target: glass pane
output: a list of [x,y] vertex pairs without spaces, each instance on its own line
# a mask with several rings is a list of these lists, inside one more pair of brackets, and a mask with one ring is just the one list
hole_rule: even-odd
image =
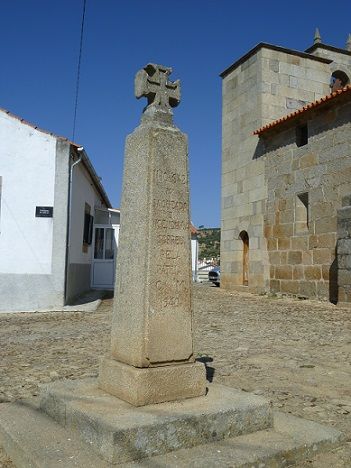
[[112,212],[110,212],[111,216],[111,224],[120,224],[120,213]]
[[113,259],[114,257],[114,230],[109,228],[107,228],[106,231],[105,250],[105,259]]
[[103,255],[104,235],[104,229],[102,228],[96,228],[95,231],[95,237],[94,254],[94,258],[97,259],[103,259]]
[[109,224],[109,212],[107,211],[96,209],[95,212],[95,224]]

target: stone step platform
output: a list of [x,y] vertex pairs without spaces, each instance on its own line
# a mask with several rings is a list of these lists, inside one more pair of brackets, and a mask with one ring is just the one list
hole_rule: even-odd
[[302,461],[313,457],[319,452],[326,451],[340,444],[344,436],[337,430],[323,426],[317,423],[275,411],[273,415],[273,428],[220,441],[198,446],[190,449],[182,449],[165,455],[153,457],[139,462],[123,464],[123,468],[134,468],[138,467],[147,468],[210,468],[214,467],[225,468],[279,468],[292,466]]
[[[237,467],[258,466],[263,463],[265,467],[284,466],[314,454],[321,449],[328,449],[342,440],[342,433],[312,422],[280,413],[267,412],[266,402],[262,398],[219,385],[211,385],[209,395],[213,393],[212,404],[206,404],[198,398],[186,401],[136,408],[118,400],[119,414],[115,414],[116,406],[112,408],[109,396],[98,390],[95,381],[67,382],[52,384],[46,388],[41,404],[57,414],[66,425],[61,425],[39,408],[39,399],[0,405],[0,443],[18,468],[96,467],[103,468],[115,466],[134,467],[199,467],[224,466]],[[228,399],[236,399],[235,408],[229,409]],[[250,427],[256,427],[253,433],[242,434]],[[230,419],[232,424],[227,425],[227,433],[223,435],[223,428]],[[189,447],[188,437],[197,446]],[[195,407],[200,418],[195,418]],[[214,401],[221,397],[217,407]],[[115,428],[118,420],[119,431]],[[267,428],[259,429],[260,424]],[[135,410],[137,417],[131,415]],[[192,414],[188,415],[192,405]]]
[[267,468],[288,466],[314,455],[321,450],[327,450],[341,442],[342,435],[337,431],[303,419],[274,411],[274,429],[265,430],[224,440],[201,445],[188,449],[182,449],[163,455],[156,456],[129,463],[111,464],[100,457],[72,431],[65,429],[34,407],[23,404],[1,404],[0,443],[18,468],[110,468],[114,466],[120,466],[124,468],[142,467],[187,468],[229,467],[234,468],[263,466]]
[[138,407],[133,406],[99,389],[97,379],[84,379],[86,380],[56,382],[42,387],[40,403],[41,409],[62,426],[76,431],[80,438],[101,456],[110,463],[125,462],[166,453],[183,448],[189,448],[201,444],[253,432],[272,427],[273,419],[272,410],[268,401],[264,398],[221,385],[211,384],[206,396]]

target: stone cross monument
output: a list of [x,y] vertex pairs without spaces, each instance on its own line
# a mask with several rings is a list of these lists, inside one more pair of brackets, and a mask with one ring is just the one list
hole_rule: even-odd
[[135,79],[135,93],[137,98],[146,97],[148,102],[139,125],[126,141],[120,232],[111,341],[111,355],[102,360],[99,377],[100,388],[136,406],[200,396],[205,394],[206,386],[204,365],[194,361],[192,331],[191,265],[187,136],[174,126],[172,108],[180,103],[180,83],[167,80],[173,69],[159,65],[149,64],[138,72]]
[[[212,383],[205,397],[190,399],[206,394],[205,366],[194,361],[192,342],[191,277],[187,138],[172,124],[172,108],[180,102],[179,83],[167,80],[172,69],[150,63],[136,76],[136,96],[147,97],[149,103],[144,112],[140,126],[127,138],[126,144],[121,226],[110,354],[102,360],[98,379],[68,380],[56,381],[41,387],[40,410],[37,402],[1,404],[0,419],[0,442],[17,467],[94,467],[105,468],[146,458],[145,464],[137,462],[134,466],[237,466],[236,461],[242,466],[275,465],[289,453],[289,460],[301,459],[301,454],[309,454],[314,447],[339,443],[345,437],[336,431],[316,426],[310,421],[300,421],[276,414],[274,429],[271,404],[262,397]],[[304,437],[309,431],[314,437]]]

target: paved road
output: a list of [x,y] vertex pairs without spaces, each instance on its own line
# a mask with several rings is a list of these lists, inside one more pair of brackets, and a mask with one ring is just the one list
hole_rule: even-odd
[[[351,309],[339,308],[329,304],[318,302],[227,292],[207,284],[194,285],[194,346],[196,356],[206,362],[209,377],[218,382],[267,396],[280,410],[338,428],[348,435],[348,441],[343,446],[300,466],[324,468],[351,467]],[[96,312],[70,312],[23,314],[0,314],[0,401],[11,401],[38,393],[38,384],[65,377],[73,379],[97,375],[98,358],[108,350],[112,300],[105,300]],[[0,467],[13,467],[11,463],[0,450]]]

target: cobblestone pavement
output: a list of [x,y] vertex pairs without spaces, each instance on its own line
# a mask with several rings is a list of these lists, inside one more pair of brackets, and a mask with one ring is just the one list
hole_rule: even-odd
[[[347,440],[342,446],[298,466],[325,468],[351,467],[351,309],[336,307],[330,304],[225,291],[207,284],[194,285],[194,319],[195,339],[194,344],[196,356],[206,362],[209,375],[213,374],[214,381],[266,396],[281,410],[337,428],[347,434]],[[63,378],[74,379],[97,375],[98,358],[108,350],[112,300],[105,300],[96,312],[77,312],[0,314],[0,402],[12,401],[38,393],[37,384]],[[0,449],[0,466],[9,468],[14,466]]]

